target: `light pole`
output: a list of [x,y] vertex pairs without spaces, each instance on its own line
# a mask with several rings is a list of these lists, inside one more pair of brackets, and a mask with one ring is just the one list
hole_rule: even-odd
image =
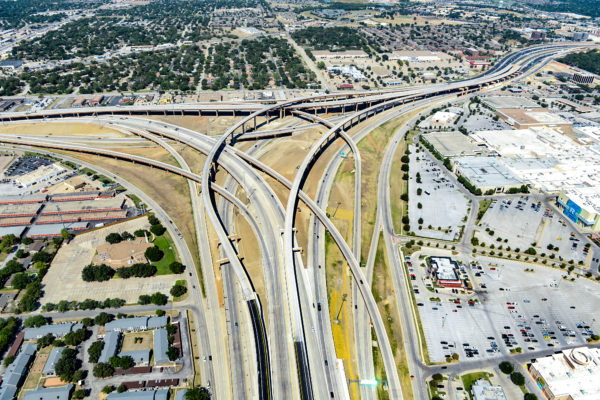
[[333,320],[337,323],[339,323],[339,316],[341,312],[343,305],[347,298],[347,294],[344,293],[342,296],[342,300],[337,314],[335,319]]

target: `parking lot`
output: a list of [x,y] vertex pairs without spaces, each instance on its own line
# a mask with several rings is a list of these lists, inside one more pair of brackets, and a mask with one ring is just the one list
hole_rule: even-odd
[[[468,206],[468,199],[447,179],[445,170],[440,170],[428,153],[422,151],[417,154],[415,146],[411,146],[409,179],[409,214],[411,230],[419,236],[450,240],[457,239],[460,234],[460,227],[464,224],[463,220],[467,214]],[[417,174],[419,174],[421,183],[420,184]],[[418,223],[422,217],[422,224]],[[444,208],[440,206],[443,202]]]
[[[436,294],[426,287],[430,281],[424,279],[426,269],[419,266],[424,260],[415,260],[413,254],[413,263],[408,271],[416,276],[412,282],[431,362],[442,362],[454,353],[459,354],[459,360],[491,358],[514,351],[518,348],[525,352],[554,347],[583,344],[592,333],[600,332],[600,321],[594,320],[595,312],[600,306],[600,291],[597,283],[580,277],[572,282],[561,278],[566,273],[561,270],[480,256],[474,260],[470,257],[457,258],[463,261],[464,272],[469,278],[476,289],[474,294],[451,293],[451,289],[438,289]],[[438,250],[428,250],[422,254],[443,253]]]
[[10,164],[6,169],[4,175],[8,177],[21,176],[33,171],[43,166],[49,165],[55,162],[46,158],[36,157],[22,157]]
[[[513,249],[518,248],[523,251],[535,244],[535,249],[538,254],[544,253],[549,254],[554,253],[557,259],[561,258],[566,261],[573,260],[576,264],[580,261],[585,261],[588,255],[584,250],[584,246],[561,214],[557,214],[544,206],[541,202],[523,196],[519,197],[494,200],[479,224],[479,230],[475,236],[488,247],[493,243],[497,249],[499,245]],[[548,250],[548,245],[552,245],[553,250]],[[493,236],[486,230],[487,228],[493,232]],[[503,241],[498,241],[499,237]]]

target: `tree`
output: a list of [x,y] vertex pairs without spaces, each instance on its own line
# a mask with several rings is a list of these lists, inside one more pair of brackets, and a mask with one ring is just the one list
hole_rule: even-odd
[[74,390],[72,397],[72,399],[84,399],[86,396],[86,390],[84,389],[79,389],[75,391]]
[[186,400],[209,400],[210,398],[210,394],[208,390],[206,388],[202,387],[195,387],[191,389],[190,389],[185,393],[184,398]]
[[30,253],[22,249],[19,249],[15,254],[16,257],[20,259],[28,257]]
[[87,282],[97,281],[99,282],[106,281],[112,278],[115,272],[112,268],[104,264],[96,266],[91,264],[82,269],[82,279]]
[[523,375],[521,373],[517,372],[513,372],[510,376],[511,381],[516,385],[519,386],[524,385],[525,381],[525,379]]
[[117,389],[118,394],[119,393],[122,393],[126,391],[127,391],[127,387],[125,385],[121,384]]
[[104,346],[104,341],[94,341],[96,342],[92,343],[88,349],[88,361],[91,363],[97,363],[100,356],[103,348]]
[[108,394],[114,391],[115,389],[113,385],[107,385],[103,387],[102,392],[106,394]]
[[504,374],[508,375],[514,372],[514,366],[511,362],[505,361],[504,361],[499,364],[499,368]]
[[94,320],[92,318],[86,317],[84,318],[83,318],[81,322],[82,322],[83,326],[87,328],[93,326],[94,322]]
[[535,394],[531,393],[526,393],[524,396],[524,400],[538,400],[538,398]]
[[107,312],[101,312],[101,313],[97,315],[94,319],[94,323],[97,325],[104,325],[114,319],[114,315],[106,313]]
[[176,348],[170,345],[167,351],[167,354],[170,361],[174,361],[178,359],[179,355],[179,350]]
[[70,239],[72,235],[65,229],[62,229],[61,232],[61,236],[63,240],[68,240]]
[[171,288],[170,293],[173,297],[179,297],[186,293],[187,291],[187,287],[186,289],[185,285],[180,284],[176,284]]
[[165,305],[167,302],[167,296],[159,292],[155,292],[151,297],[152,304],[157,305]]
[[150,230],[154,235],[159,236],[163,235],[166,230],[166,228],[159,223],[159,224],[151,226]]
[[53,335],[49,333],[37,340],[37,346],[38,350],[45,347],[49,346],[53,343],[55,339]]
[[93,373],[94,377],[99,378],[105,378],[110,377],[114,373],[114,369],[110,364],[106,363],[98,363],[93,369]]
[[13,234],[8,234],[3,236],[1,241],[0,242],[0,252],[3,251],[7,251],[11,248],[16,244],[17,240],[16,236]]
[[41,262],[48,263],[52,260],[53,256],[50,254],[44,251],[39,251],[32,256],[32,261],[35,263],[41,261]]
[[83,342],[85,340],[87,332],[85,328],[83,328],[67,333],[64,337],[64,341],[66,345],[73,346],[77,346]]
[[74,372],[72,379],[73,379],[73,382],[78,382],[84,379],[86,375],[86,373],[84,370],[78,369],[78,370]]
[[150,224],[151,225],[158,225],[160,222],[156,216],[152,214],[151,214],[149,215],[148,216],[148,221]]
[[31,245],[29,244],[33,243],[33,239],[29,238],[30,237],[26,237],[22,239],[22,243],[26,245]]
[[147,248],[144,254],[147,259],[153,262],[156,262],[160,260],[164,255],[164,254],[157,246],[154,246]]
[[62,353],[61,358],[56,362],[55,367],[55,371],[56,375],[60,377],[63,381],[67,382],[72,381],[73,375],[78,368],[78,361],[76,357],[77,351],[69,348],[65,348]]
[[115,232],[108,234],[105,238],[106,242],[110,243],[111,244],[115,244],[119,243],[123,240],[120,234],[118,233],[113,233]]
[[27,327],[39,327],[47,324],[50,322],[48,318],[41,316],[43,315],[35,315],[37,316],[32,316],[27,318],[24,322],[24,326]]
[[170,271],[175,274],[181,274],[185,270],[185,266],[179,262],[175,261],[169,265],[169,267]]
[[15,360],[16,356],[7,356],[4,360],[4,366],[6,367],[12,363]]
[[120,357],[119,365],[121,369],[126,370],[133,367],[135,364],[133,358],[130,356],[122,356],[124,357]]
[[27,286],[31,281],[31,279],[29,275],[25,273],[19,273],[15,274],[12,280],[12,284],[13,288],[21,290],[26,288]]
[[150,304],[152,300],[151,296],[149,295],[140,295],[138,301],[139,304],[143,305]]

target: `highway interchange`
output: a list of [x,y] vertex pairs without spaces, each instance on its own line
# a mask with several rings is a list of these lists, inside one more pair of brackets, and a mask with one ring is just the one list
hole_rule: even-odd
[[[389,398],[404,399],[401,381],[384,322],[371,289],[375,251],[381,232],[385,242],[408,361],[414,398],[428,399],[424,379],[440,369],[426,366],[420,351],[421,347],[399,249],[401,239],[394,232],[390,201],[390,172],[396,148],[413,122],[421,115],[427,114],[434,103],[454,101],[490,88],[496,88],[530,73],[562,52],[580,48],[584,45],[564,44],[530,48],[510,54],[483,75],[463,81],[389,91],[331,94],[292,99],[272,104],[217,104],[79,109],[31,113],[0,114],[0,120],[10,123],[38,119],[100,123],[153,142],[173,155],[179,167],[142,157],[105,149],[77,140],[67,142],[56,138],[0,135],[0,143],[16,146],[35,146],[46,151],[61,150],[99,155],[137,163],[179,175],[188,179],[205,293],[201,291],[196,268],[190,268],[195,284],[186,306],[194,314],[200,349],[200,373],[203,385],[209,386],[215,398],[316,399],[349,397],[347,382],[342,381],[337,368],[325,279],[325,231],[329,232],[347,264],[354,280],[352,297],[358,373],[361,378],[374,379],[373,355],[370,349],[372,326],[386,373]],[[383,123],[413,112],[418,114],[395,132],[386,146],[378,178],[376,222],[365,267],[361,267],[361,158],[356,144]],[[269,140],[321,125],[327,132],[310,146],[292,180],[288,179],[259,159],[269,150]],[[354,221],[349,244],[326,212],[335,175],[343,160],[342,154],[353,154],[355,168]],[[259,297],[239,255],[234,210],[247,221],[257,239],[266,289],[266,303]],[[243,115],[221,137],[208,136],[189,129],[145,118],[148,114]],[[301,254],[303,250],[297,236],[296,218],[300,202],[311,211],[305,265]],[[173,142],[202,153],[206,159],[201,173],[193,173]],[[119,177],[114,179],[138,196],[165,221],[172,221],[152,198],[152,193],[145,193]],[[195,265],[194,258],[173,222],[167,226],[186,265]],[[328,147],[338,140],[344,143],[342,150],[328,160],[325,170],[317,171],[312,168]],[[301,189],[310,174],[321,174],[314,200]],[[288,190],[287,202],[281,201],[264,175],[273,179]],[[292,116],[297,120],[284,129],[269,129],[268,124],[280,118]],[[221,270],[225,303],[224,309],[219,305],[215,269]],[[218,254],[211,254],[208,223],[218,238]],[[360,398],[376,398],[373,387],[361,386]],[[247,152],[235,147],[243,140],[257,141]],[[454,373],[467,369],[469,364],[458,363],[450,367]],[[89,166],[111,177],[112,173],[95,164]],[[83,161],[73,158],[79,165],[88,166]],[[460,246],[467,247],[465,234]]]

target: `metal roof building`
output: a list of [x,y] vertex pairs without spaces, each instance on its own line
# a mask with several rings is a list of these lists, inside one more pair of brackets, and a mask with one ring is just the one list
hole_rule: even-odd
[[114,331],[106,333],[104,340],[104,346],[102,350],[101,354],[98,360],[99,363],[108,363],[110,358],[115,355],[118,347],[120,336],[120,332]]
[[170,363],[167,353],[169,345],[168,340],[168,334],[165,328],[155,329],[153,333],[154,357],[154,361],[155,365],[162,365]]
[[52,224],[32,225],[27,235],[32,238],[49,237],[60,236],[62,229],[66,229],[72,231],[84,230],[88,227],[89,223],[87,222],[72,222],[74,223],[56,224]]
[[69,400],[71,393],[74,388],[74,384],[70,384],[60,387],[54,387],[50,388],[38,387],[33,390],[27,391],[23,397],[23,400]]
[[185,398],[185,394],[187,391],[187,389],[182,389],[178,391],[177,392],[175,396],[175,400],[184,400]]
[[8,226],[6,227],[0,227],[0,239],[5,236],[8,235],[12,234],[19,238],[22,236],[24,231],[26,227],[24,226]]
[[0,387],[0,400],[9,399],[13,399],[18,391],[19,387],[25,379],[27,375],[29,366],[34,356],[38,346],[34,343],[29,342],[24,344],[15,359],[7,368]]
[[121,352],[119,353],[119,357],[130,356],[133,360],[136,365],[141,365],[139,364],[147,365],[149,364],[151,356],[151,352],[150,348],[145,350],[138,350]]
[[43,368],[42,373],[45,375],[55,375],[55,366],[58,361],[61,357],[65,347],[58,347],[53,349],[52,349],[46,362]]
[[160,389],[162,390],[150,391],[138,391],[118,393],[113,392],[107,396],[107,400],[167,400],[168,396],[168,389]]
[[64,323],[45,325],[37,328],[33,327],[31,328],[27,328],[23,331],[25,332],[24,337],[25,340],[38,339],[48,334],[51,334],[55,337],[64,337],[67,333],[81,329],[84,326],[80,323],[72,323]]
[[105,331],[118,331],[122,332],[133,331],[161,328],[167,325],[168,319],[166,316],[160,317],[151,317],[141,316],[143,317],[125,318],[117,319],[110,322],[105,325]]

